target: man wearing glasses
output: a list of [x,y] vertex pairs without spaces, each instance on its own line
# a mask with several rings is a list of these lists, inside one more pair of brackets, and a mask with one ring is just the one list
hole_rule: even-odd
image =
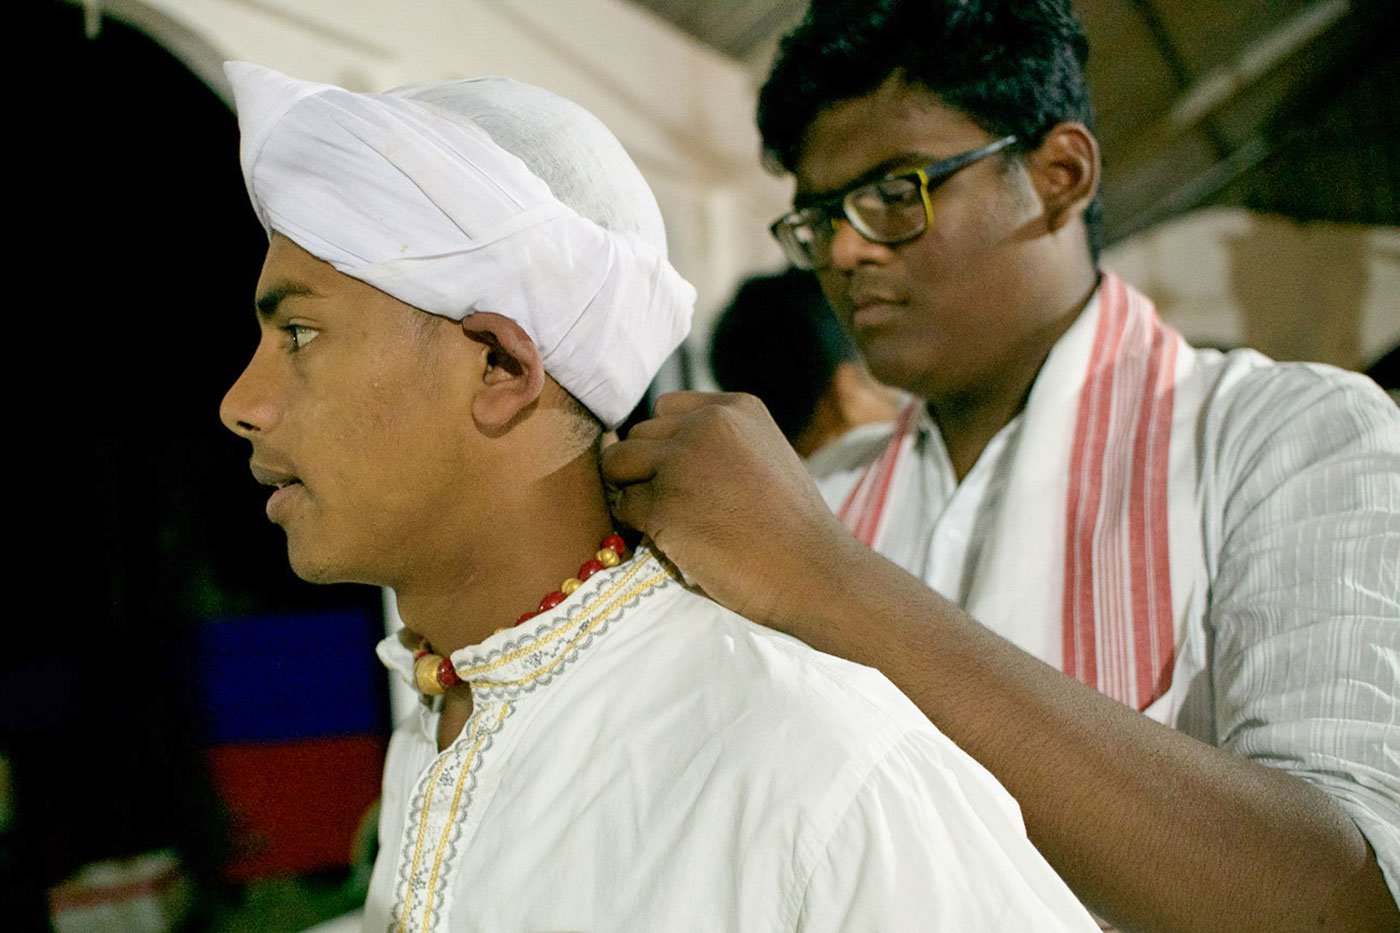
[[794,209],[771,228],[793,263],[812,269],[876,378],[917,398],[892,427],[858,429],[810,462],[815,485],[752,398],[674,394],[603,459],[620,519],[646,531],[692,580],[720,602],[822,649],[881,669],[940,727],[996,774],[1021,802],[1031,837],[1089,907],[1125,930],[1396,929],[1400,850],[1400,414],[1370,382],[1335,369],[1192,349],[1158,319],[1148,299],[1097,266],[1099,156],[1082,71],[1087,45],[1067,2],[819,2],[784,46],[759,100],[759,123],[770,158],[796,178]]
[[866,240],[885,245],[897,245],[915,239],[926,230],[933,210],[929,191],[963,168],[1005,149],[1017,141],[1015,135],[1009,135],[977,148],[935,161],[916,170],[890,173],[881,168],[874,171],[874,180],[858,182],[830,195],[822,197],[802,196],[797,199],[796,210],[780,218],[770,226],[770,231],[796,268],[808,270],[829,265],[837,219],[845,219]]

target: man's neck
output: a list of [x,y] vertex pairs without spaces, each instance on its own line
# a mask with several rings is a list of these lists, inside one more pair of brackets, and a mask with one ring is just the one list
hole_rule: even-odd
[[1053,302],[1064,310],[1050,316],[1019,345],[1016,354],[1004,361],[993,376],[962,392],[927,400],[928,408],[940,430],[957,480],[961,482],[971,470],[996,434],[1022,411],[1035,380],[1054,346],[1083,311],[1097,284],[1097,272],[1091,269],[1086,280],[1070,283]]
[[543,596],[559,589],[563,581],[575,576],[581,564],[593,557],[612,525],[598,471],[596,449],[590,449],[566,465],[531,484],[523,495],[509,502],[500,502],[492,515],[489,539],[463,543],[461,559],[448,558],[441,567],[395,587],[400,615],[408,628],[426,638],[437,653],[445,656],[465,646],[478,643],[502,627],[511,627],[522,613],[534,610]]

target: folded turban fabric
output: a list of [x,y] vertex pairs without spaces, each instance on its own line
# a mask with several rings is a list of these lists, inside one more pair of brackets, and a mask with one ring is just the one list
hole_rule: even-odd
[[[297,80],[249,62],[229,62],[224,67],[235,91],[244,178],[255,210],[269,237],[275,230],[343,272],[423,311],[457,320],[481,310],[499,313],[516,321],[535,343],[547,372],[610,428],[621,422],[641,398],[660,366],[687,334],[696,291],[669,265],[655,201],[615,139],[581,108],[539,89],[500,77],[419,85],[381,94],[363,94]],[[595,148],[618,165],[613,179],[600,179],[599,211],[607,212],[609,197],[628,197],[639,203],[613,205],[614,213],[642,220],[606,228],[563,203],[547,184],[468,115],[476,104],[507,113],[516,100],[522,114],[556,114],[583,113],[592,123],[581,132],[606,135],[607,143]],[[574,174],[587,186],[590,171],[607,176],[609,165]],[[526,154],[539,165],[550,152]]]

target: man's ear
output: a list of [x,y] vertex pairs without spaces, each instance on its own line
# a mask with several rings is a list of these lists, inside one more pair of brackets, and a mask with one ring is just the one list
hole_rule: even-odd
[[1040,145],[1027,156],[1027,165],[1044,208],[1046,224],[1051,232],[1057,231],[1084,212],[1098,191],[1101,166],[1098,143],[1093,134],[1080,122],[1059,123],[1047,133]]
[[492,312],[477,312],[464,318],[461,323],[464,334],[483,346],[481,383],[472,402],[474,418],[484,430],[503,429],[535,403],[544,388],[544,370],[538,350],[529,336],[510,318]]

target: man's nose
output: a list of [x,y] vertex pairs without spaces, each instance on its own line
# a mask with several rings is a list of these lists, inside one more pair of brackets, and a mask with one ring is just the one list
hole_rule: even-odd
[[830,266],[842,271],[851,271],[861,265],[886,261],[891,256],[891,246],[873,242],[860,234],[846,218],[839,218],[832,223],[834,227],[828,249]]
[[225,394],[220,406],[220,419],[225,427],[241,437],[250,439],[267,431],[276,424],[278,413],[269,381],[260,364],[260,354],[256,352],[242,373]]

